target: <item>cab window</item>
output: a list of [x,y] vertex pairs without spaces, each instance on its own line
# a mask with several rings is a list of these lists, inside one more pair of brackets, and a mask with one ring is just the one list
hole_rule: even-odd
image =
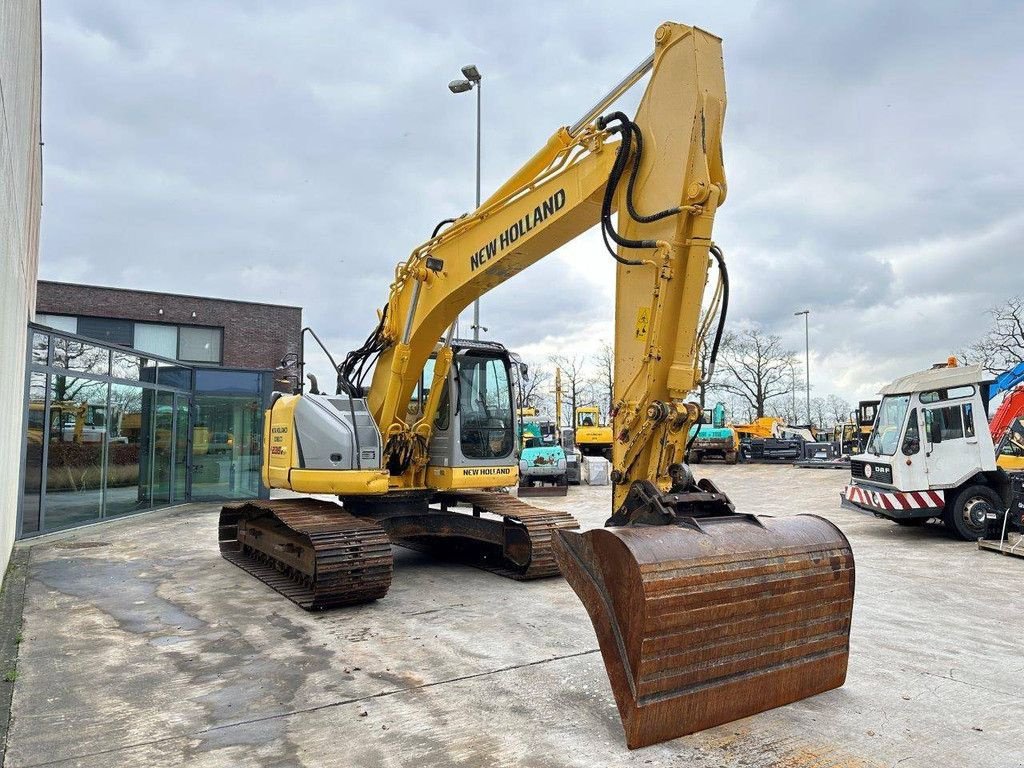
[[912,409],[909,416],[903,442],[902,449],[903,454],[909,456],[917,454],[920,449],[920,439],[917,413],[917,409]]
[[503,360],[468,355],[458,359],[459,411],[461,420],[460,435],[463,456],[468,458],[483,459],[503,458],[511,453],[514,447],[514,422],[509,378]]
[[926,428],[930,442],[937,442],[964,438],[964,426],[961,406],[947,406],[949,407],[925,409],[925,416]]

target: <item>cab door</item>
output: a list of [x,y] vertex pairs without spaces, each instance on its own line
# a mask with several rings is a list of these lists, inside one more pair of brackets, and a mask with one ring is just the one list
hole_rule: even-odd
[[[975,409],[971,401],[947,402],[923,408],[924,419],[922,434],[925,450],[929,485],[936,487],[954,487],[974,473],[983,469],[979,453],[979,442],[976,434]],[[987,423],[981,422],[980,428],[987,429]]]
[[928,463],[928,447],[923,440],[924,430],[924,416],[919,406],[915,405],[909,412],[900,447],[893,458],[894,483],[899,490],[911,491],[926,490],[929,486]]

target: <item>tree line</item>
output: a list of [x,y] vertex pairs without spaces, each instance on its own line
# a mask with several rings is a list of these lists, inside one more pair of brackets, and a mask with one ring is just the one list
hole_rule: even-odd
[[[720,347],[716,369],[710,381],[700,385],[695,395],[702,408],[710,408],[723,401],[732,420],[737,423],[748,422],[763,416],[778,417],[793,425],[807,423],[807,417],[803,365],[794,351],[785,348],[780,337],[757,326],[750,326],[725,333]],[[543,362],[530,364],[529,377],[523,384],[520,394],[520,405],[536,407],[540,412],[551,414],[554,410],[554,370],[560,369],[562,396],[562,424],[570,425],[576,407],[594,405],[607,417],[613,398],[613,380],[614,350],[608,342],[603,342],[592,359],[579,355],[553,355]],[[841,397],[830,394],[811,398],[811,420],[816,427],[826,428],[850,418],[853,406]],[[707,370],[710,351],[705,343],[698,352],[701,369]]]

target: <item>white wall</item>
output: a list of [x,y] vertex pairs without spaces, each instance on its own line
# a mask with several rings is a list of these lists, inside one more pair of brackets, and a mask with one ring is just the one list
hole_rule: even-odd
[[38,251],[41,181],[40,108],[41,75],[40,0],[0,0],[0,245],[2,260],[0,264],[0,574],[5,572],[15,535],[23,433],[26,324],[34,312]]

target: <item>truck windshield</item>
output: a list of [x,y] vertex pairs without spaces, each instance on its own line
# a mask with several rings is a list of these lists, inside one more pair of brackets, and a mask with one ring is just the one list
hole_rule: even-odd
[[878,407],[878,413],[866,449],[868,453],[889,456],[894,455],[899,444],[899,440],[909,404],[910,395],[885,396]]

